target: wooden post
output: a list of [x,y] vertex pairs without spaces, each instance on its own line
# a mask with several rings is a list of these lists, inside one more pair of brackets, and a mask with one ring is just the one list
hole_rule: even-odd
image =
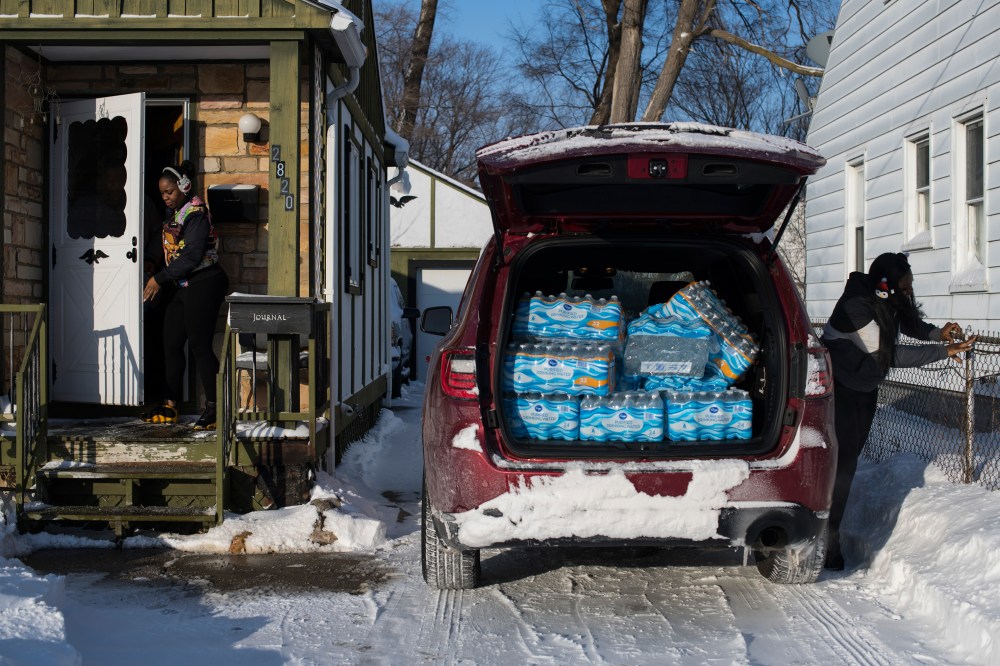
[[[295,41],[271,41],[270,46],[270,148],[268,230],[268,294],[283,296],[297,296],[299,281],[299,249],[300,83],[300,58],[299,43]],[[298,336],[269,336],[268,349],[272,391],[270,410],[276,412],[298,411]]]

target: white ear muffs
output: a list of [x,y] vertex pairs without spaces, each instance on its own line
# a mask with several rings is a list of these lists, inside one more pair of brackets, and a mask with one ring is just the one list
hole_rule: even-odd
[[192,190],[192,183],[189,178],[171,167],[164,167],[163,174],[168,172],[177,177],[177,185],[179,190],[186,195]]

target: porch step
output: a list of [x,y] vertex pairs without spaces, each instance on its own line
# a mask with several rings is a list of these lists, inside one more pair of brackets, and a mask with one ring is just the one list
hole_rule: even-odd
[[216,461],[218,447],[216,433],[212,431],[195,431],[192,427],[196,417],[185,417],[181,423],[168,425],[147,424],[136,418],[51,420],[48,429],[48,458],[94,464],[132,464],[186,462],[209,463]]
[[120,535],[124,526],[134,523],[188,522],[202,525],[213,524],[218,520],[217,462],[191,462],[182,460],[162,462],[86,463],[66,461],[52,461],[36,473],[36,501],[25,504],[22,514],[27,521],[47,522],[56,521],[107,521]]
[[39,479],[87,479],[91,480],[104,479],[175,479],[214,481],[216,477],[216,463],[155,462],[151,463],[93,464],[41,468],[38,473]]
[[25,503],[22,515],[28,520],[41,521],[65,520],[69,521],[126,520],[130,522],[189,522],[212,523],[216,522],[216,510],[214,506],[205,508],[189,507],[143,506],[119,506],[115,507],[93,506],[67,506],[51,505],[40,502]]

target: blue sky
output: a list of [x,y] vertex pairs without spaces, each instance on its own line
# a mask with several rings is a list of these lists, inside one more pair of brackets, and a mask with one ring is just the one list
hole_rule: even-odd
[[[535,17],[543,5],[542,0],[440,0],[438,9],[439,15],[434,29],[449,33],[455,37],[484,44],[498,50],[507,46],[506,37],[509,32],[511,23],[518,27],[528,25]],[[420,0],[408,0],[418,12]]]

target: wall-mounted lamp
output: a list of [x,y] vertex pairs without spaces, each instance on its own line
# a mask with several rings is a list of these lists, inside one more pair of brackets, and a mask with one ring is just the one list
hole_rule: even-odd
[[244,141],[248,143],[257,142],[259,139],[259,133],[261,129],[262,123],[261,119],[253,113],[246,113],[239,119],[238,123],[239,129],[243,136]]

